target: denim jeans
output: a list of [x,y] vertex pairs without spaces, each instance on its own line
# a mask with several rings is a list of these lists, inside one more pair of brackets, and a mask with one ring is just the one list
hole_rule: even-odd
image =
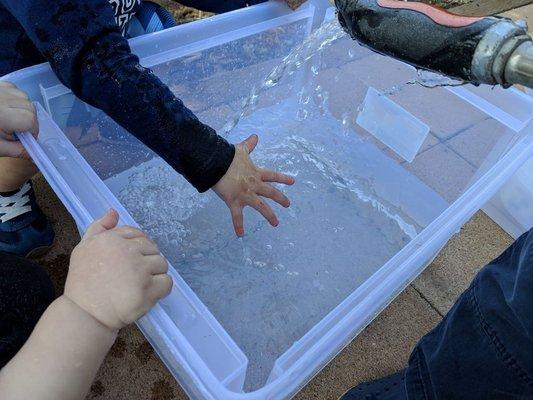
[[0,252],[0,369],[16,354],[26,341],[42,314],[55,297],[53,286],[46,272],[37,264],[27,259],[10,254]]
[[406,388],[409,400],[458,399],[472,400],[481,399],[533,399],[533,229],[523,235],[502,254],[482,269],[437,327],[421,339],[411,355],[405,377]]

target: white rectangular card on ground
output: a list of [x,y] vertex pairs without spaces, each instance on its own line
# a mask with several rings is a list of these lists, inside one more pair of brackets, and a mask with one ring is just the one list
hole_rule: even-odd
[[426,138],[430,130],[428,126],[403,108],[372,87],[369,87],[361,109],[358,114],[356,122],[358,124],[408,162],[412,162]]

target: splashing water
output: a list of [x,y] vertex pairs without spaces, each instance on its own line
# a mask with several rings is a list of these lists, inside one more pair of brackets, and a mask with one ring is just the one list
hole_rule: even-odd
[[[175,172],[161,162],[135,168],[119,191],[119,198],[133,216],[158,244],[171,263],[229,333],[250,360],[244,389],[253,390],[264,384],[277,358],[421,231],[422,227],[404,209],[396,192],[384,195],[383,187],[392,188],[397,186],[384,183],[384,171],[391,167],[390,182],[410,183],[410,175],[389,166],[390,160],[368,142],[361,140],[353,130],[355,107],[334,117],[330,108],[336,101],[331,85],[323,82],[306,85],[291,97],[268,107],[257,109],[258,101],[267,90],[279,85],[285,77],[292,75],[312,59],[308,76],[314,80],[321,72],[323,51],[345,35],[337,20],[332,20],[324,24],[298,46],[294,48],[240,104],[241,110],[224,125],[222,134],[235,143],[249,132],[262,131],[262,143],[254,153],[254,162],[296,176],[298,184],[285,190],[293,205],[285,210],[273,205],[280,219],[280,226],[274,230],[255,211],[245,213],[246,237],[235,239],[226,206],[212,194],[199,195]],[[418,70],[418,77],[409,83],[432,87],[458,84],[448,78]],[[412,75],[383,91],[383,95],[391,96],[400,92]],[[349,61],[360,55],[350,47],[347,53]]]
[[418,84],[422,86],[427,88],[431,88],[451,86],[460,86],[468,83],[463,81],[454,79],[441,74],[426,70],[421,69],[417,69],[417,78],[406,83],[411,84]]
[[187,182],[160,159],[135,167],[116,185],[107,182],[130,213],[159,245],[163,253],[246,354],[250,361],[246,384],[247,391],[264,385],[276,359],[341,301],[414,237],[422,229],[401,207],[379,193],[368,171],[376,171],[378,159],[387,162],[377,148],[361,140],[350,130],[347,115],[344,123],[331,116],[321,116],[316,104],[309,104],[307,117],[300,122],[292,118],[300,106],[297,96],[246,116],[230,136],[232,140],[261,128],[263,144],[254,151],[254,158],[257,162],[296,177],[298,184],[284,189],[293,204],[287,210],[272,204],[280,220],[279,227],[273,228],[253,210],[245,210],[246,236],[240,240],[235,237],[226,205],[212,194],[198,194]]
[[[245,115],[255,111],[259,97],[266,90],[277,86],[285,76],[291,76],[313,57],[318,56],[335,42],[347,35],[335,18],[324,23],[310,35],[299,45],[294,48],[268,75],[259,85],[253,87],[249,96],[244,99],[241,104],[241,110],[224,125],[221,132],[222,136],[227,137]],[[407,86],[417,84],[424,87],[431,88],[450,86],[460,86],[468,83],[463,81],[454,79],[438,73],[417,68],[417,78],[406,82]],[[315,90],[318,103],[326,106],[328,94],[322,92],[318,84]],[[383,95],[393,95],[403,90],[403,85],[396,85],[383,93]],[[313,76],[318,76],[321,70],[317,62],[309,68]],[[298,111],[297,119],[301,121],[308,117],[308,111],[303,108]],[[348,59],[354,60],[357,51],[351,47],[348,51]],[[308,104],[308,98],[301,98],[300,104]]]
[[[260,85],[253,87],[249,96],[242,101],[240,113],[225,124],[222,130],[222,135],[226,138],[244,116],[255,109],[259,96],[265,89],[269,89],[277,86],[283,77],[292,75],[315,55],[319,53],[328,47],[337,40],[346,35],[336,19],[334,19],[323,24],[304,40],[301,44],[297,46],[284,58],[280,64],[273,69]],[[319,71],[318,65],[313,65],[311,70],[314,75],[318,75]],[[301,112],[301,116],[305,114]]]
[[[259,85],[253,87],[249,96],[242,101],[240,112],[228,121],[222,129],[222,136],[227,137],[245,115],[255,110],[259,98],[263,91],[277,86],[285,76],[291,76],[309,61],[313,56],[318,55],[339,39],[344,38],[346,34],[336,19],[326,22],[305,39],[302,43],[294,48],[268,75]],[[417,78],[407,82],[408,85],[417,84],[429,88],[449,86],[460,86],[467,83],[433,72],[417,68]],[[402,86],[398,85],[383,93],[387,95],[394,94],[402,90]],[[316,63],[311,66],[311,72],[314,76],[318,76],[320,71],[319,65]],[[302,108],[296,117],[300,120],[307,118],[308,112]],[[318,101],[325,104],[328,100],[320,98],[323,94],[317,85]],[[348,53],[348,59],[354,59],[356,55],[354,48],[349,48]],[[301,104],[308,104],[304,100]]]
[[310,35],[298,46],[289,53],[277,67],[272,70],[261,85],[261,88],[270,88],[276,86],[286,74],[291,75],[315,55],[331,45],[333,42],[346,35],[336,19],[325,23]]

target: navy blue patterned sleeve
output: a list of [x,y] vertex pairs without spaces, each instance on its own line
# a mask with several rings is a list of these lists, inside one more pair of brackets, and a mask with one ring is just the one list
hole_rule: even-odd
[[128,42],[123,37],[115,22],[113,12],[108,0],[0,0],[10,13],[15,16],[37,48],[48,61],[61,82],[71,89],[80,99],[102,110],[159,155],[201,192],[208,190],[225,174],[233,159],[235,148],[211,128],[201,123],[191,111],[148,69],[141,66],[137,57],[131,53]]

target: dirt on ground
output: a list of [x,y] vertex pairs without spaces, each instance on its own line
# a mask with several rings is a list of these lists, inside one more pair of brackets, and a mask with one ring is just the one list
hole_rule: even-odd
[[[173,0],[153,0],[157,3],[170,10],[179,24],[184,23],[203,18],[212,15],[211,13],[184,6]],[[421,0],[422,2],[437,5],[446,8],[466,4],[472,2],[472,0]],[[291,8],[296,8],[306,1],[304,0],[286,0]]]
[[178,23],[184,23],[195,20],[207,17],[213,14],[206,12],[202,11],[192,8],[184,6],[175,1],[171,0],[156,0],[154,1],[167,9],[171,12]]

